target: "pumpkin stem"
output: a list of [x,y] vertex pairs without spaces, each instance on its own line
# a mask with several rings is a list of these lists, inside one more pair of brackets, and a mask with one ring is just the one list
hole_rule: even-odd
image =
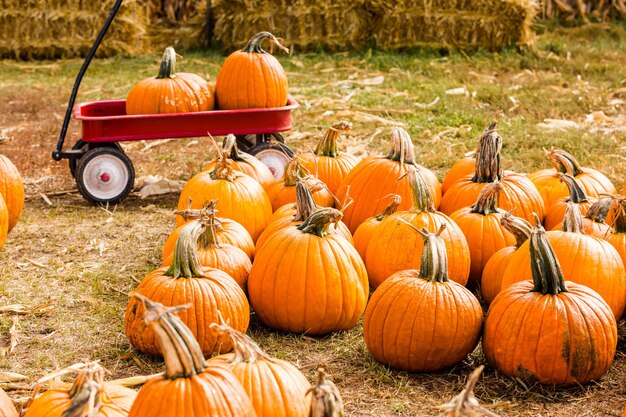
[[445,230],[446,225],[442,224],[439,230],[436,234],[429,232],[426,228],[418,229],[411,224],[407,222],[410,225],[419,233],[424,240],[424,245],[421,257],[421,261],[419,277],[431,282],[437,282],[441,283],[449,281],[448,272],[448,258],[445,243],[440,235]]
[[485,130],[480,137],[476,152],[476,160],[475,173],[472,182],[483,183],[493,182],[497,180],[502,180],[503,174],[503,170],[501,164],[501,158],[500,154],[502,146],[502,138],[495,129],[497,123],[494,121]]
[[559,293],[568,291],[566,287],[560,264],[545,234],[545,230],[541,224],[539,219],[535,214],[535,220],[536,224],[533,228],[529,239],[532,276],[534,285],[531,292],[540,292],[545,295],[546,294],[558,295]]
[[436,211],[433,198],[427,185],[420,173],[415,169],[409,169],[406,175],[411,191],[412,204],[411,211],[416,213],[427,212],[434,212]]
[[392,141],[391,148],[386,157],[388,159],[400,162],[403,164],[416,165],[414,150],[414,146],[410,136],[407,131],[399,127],[394,127],[392,131]]
[[471,210],[472,213],[477,213],[486,216],[500,211],[498,207],[500,194],[502,187],[500,181],[494,181],[494,182],[484,187],[479,194],[477,201],[472,205]]
[[343,417],[344,415],[343,402],[340,394],[334,383],[326,378],[324,369],[319,367],[316,383],[307,391],[307,395],[311,395],[309,417]]
[[605,224],[608,214],[613,204],[613,197],[602,197],[592,204],[589,209],[585,216],[587,218],[593,221],[593,222]]
[[293,217],[293,221],[303,221],[311,215],[318,208],[314,200],[313,195],[307,184],[306,180],[298,177],[296,184],[296,212]]
[[305,233],[310,233],[322,238],[330,233],[328,229],[332,224],[336,224],[343,218],[343,213],[337,209],[331,208],[319,208],[310,215],[303,223],[298,226],[298,229]]
[[583,225],[583,217],[580,211],[579,205],[568,200],[562,227],[562,231],[566,232],[579,233],[585,233]]
[[333,157],[337,157],[339,153],[337,139],[340,133],[350,131],[352,127],[352,123],[348,121],[340,121],[329,127],[323,138],[319,141],[314,151],[315,155]]
[[69,417],[87,415],[96,415],[101,406],[100,402],[101,394],[104,389],[104,380],[105,370],[96,362],[86,363],[80,370],[72,386],[68,392],[71,402],[68,408],[62,413],[61,417]]
[[167,47],[164,52],[164,54],[160,65],[160,69],[159,73],[156,78],[159,79],[172,79],[176,77],[175,64],[176,66],[176,54],[174,48],[170,47]]
[[233,161],[229,159],[229,152],[223,150],[216,160],[216,164],[214,168],[210,173],[211,178],[214,180],[220,179],[221,180],[234,181],[237,176],[236,176],[232,165]]
[[481,365],[474,370],[468,379],[464,390],[453,398],[450,402],[440,406],[449,413],[446,415],[453,417],[459,417],[483,415],[487,417],[499,417],[494,413],[493,413],[479,404],[474,394],[474,390],[480,376],[485,366]]
[[583,169],[578,162],[572,155],[565,151],[552,148],[551,150],[546,152],[546,156],[553,165],[556,170],[561,173],[565,174],[569,174],[575,177],[582,173],[583,173]]
[[588,199],[584,191],[577,180],[573,176],[569,174],[564,174],[559,172],[558,174],[560,181],[565,183],[568,188],[570,196],[569,197],[569,201],[573,202],[578,204],[584,202],[588,202]]
[[374,216],[376,220],[380,222],[390,215],[395,213],[398,209],[398,208],[401,203],[402,199],[400,195],[396,194],[391,194],[392,199],[388,205],[384,208],[382,212],[375,216]]
[[185,278],[204,277],[205,275],[197,254],[197,247],[200,236],[205,233],[206,225],[199,220],[194,220],[184,226],[177,240],[174,251],[173,260],[171,265],[164,275],[172,277],[176,279],[181,277]]
[[309,176],[310,172],[301,162],[297,156],[294,156],[288,163],[285,168],[284,178],[284,182],[285,186],[295,186],[299,178],[305,178]]
[[269,40],[271,45],[277,46],[278,48],[286,53],[289,53],[289,49],[283,46],[276,37],[272,34],[268,32],[264,31],[256,34],[251,38],[247,44],[242,50],[242,52],[249,53],[257,53],[262,54],[267,53],[261,46],[264,40]]
[[622,233],[626,233],[626,199],[622,198],[616,201],[616,207],[614,219],[613,230],[614,234]]
[[501,225],[508,231],[515,236],[516,240],[516,247],[520,248],[519,247],[529,239],[531,233],[532,227],[528,221],[526,220],[512,215],[512,210],[503,215],[500,221]]
[[210,327],[218,330],[221,334],[225,334],[232,340],[233,344],[234,356],[230,363],[249,363],[254,362],[260,359],[270,361],[274,360],[266,353],[246,334],[234,329],[223,322],[220,324],[216,323],[212,323]]
[[236,138],[234,134],[229,134],[224,138],[222,146],[222,152],[228,154],[228,158],[233,161],[237,161],[241,162],[246,161],[243,154],[238,148],[236,142]]
[[182,305],[171,307],[166,307],[160,303],[154,302],[142,295],[136,293],[132,295],[142,302],[145,310],[144,321],[153,328],[164,358],[166,369],[165,375],[167,379],[188,378],[201,373],[206,369],[205,361],[200,346],[189,329],[175,313],[187,309],[191,305]]

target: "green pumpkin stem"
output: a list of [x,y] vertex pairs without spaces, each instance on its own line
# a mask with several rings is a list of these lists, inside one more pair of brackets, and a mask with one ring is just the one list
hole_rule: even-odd
[[421,261],[419,277],[428,281],[441,283],[449,281],[448,272],[448,256],[444,240],[440,236],[447,226],[443,223],[438,232],[434,234],[430,232],[424,227],[420,230],[416,228],[411,224],[407,222],[415,231],[417,231],[424,240],[424,245],[421,257]]
[[529,239],[532,229],[531,224],[525,219],[513,216],[511,212],[506,212],[502,217],[500,221],[501,225],[508,231],[515,236],[516,240],[516,247],[520,248],[519,247]]
[[562,227],[562,231],[566,232],[579,233],[585,233],[583,225],[583,217],[580,211],[579,205],[568,200]]
[[392,199],[388,205],[384,208],[382,212],[375,216],[374,216],[377,221],[380,222],[390,215],[395,213],[398,209],[398,208],[401,203],[402,199],[400,195],[396,194],[391,194]]
[[296,184],[296,212],[293,217],[293,221],[303,221],[309,217],[318,208],[314,200],[313,195],[307,184],[306,179],[298,178]]
[[316,383],[307,391],[307,395],[310,395],[310,404],[309,417],[344,417],[344,410],[342,398],[337,388],[333,382],[327,379],[323,368],[319,368]]
[[175,69],[176,63],[176,53],[173,47],[167,47],[164,52],[164,54],[160,65],[160,69],[159,73],[156,78],[159,79],[172,79],[176,77],[176,73]]
[[286,53],[289,53],[289,49],[283,46],[276,37],[272,34],[268,32],[264,31],[256,34],[251,38],[247,44],[242,50],[242,52],[249,53],[257,53],[261,54],[268,53],[261,47],[264,40],[269,40],[270,44],[278,47],[278,48]]
[[343,213],[337,209],[331,208],[320,208],[315,211],[301,224],[297,226],[299,230],[305,233],[310,233],[322,238],[330,233],[329,231],[329,227],[334,224],[336,225],[343,217]]
[[139,294],[133,296],[142,302],[145,310],[144,317],[145,322],[153,328],[165,361],[166,370],[165,375],[167,379],[188,378],[201,373],[206,369],[205,360],[200,346],[189,329],[174,313],[190,308],[190,305],[186,305],[171,307],[166,307]]
[[177,240],[171,265],[164,275],[172,277],[176,279],[181,277],[185,278],[204,277],[205,275],[199,260],[197,251],[198,241],[201,235],[205,234],[206,226],[199,220],[194,220],[184,226]]
[[412,204],[411,211],[416,213],[427,212],[432,212],[436,211],[433,198],[429,189],[428,186],[419,172],[415,169],[409,169],[406,175],[411,191]]
[[353,125],[348,121],[341,121],[329,127],[323,138],[318,143],[314,151],[315,155],[333,157],[337,157],[339,153],[337,141],[340,133],[350,131]]
[[476,159],[475,174],[471,181],[478,183],[490,183],[503,178],[503,170],[501,164],[501,159],[502,137],[496,132],[496,123],[494,120],[485,130],[480,137],[476,152]]
[[568,291],[566,287],[560,264],[546,236],[545,231],[539,219],[535,214],[535,220],[536,224],[531,233],[529,241],[530,243],[530,257],[533,282],[533,288],[530,292],[540,292],[544,294],[558,295],[559,293]]
[[576,159],[572,155],[565,151],[552,148],[550,151],[546,151],[546,156],[553,165],[557,172],[565,174],[569,174],[574,177],[578,176],[579,174],[583,173],[583,169]]
[[613,204],[614,199],[612,196],[600,198],[591,205],[589,209],[585,215],[585,217],[596,223],[606,224],[606,219]]
[[416,165],[414,150],[414,146],[411,138],[407,131],[399,127],[394,127],[392,131],[392,141],[391,148],[386,157],[388,159],[399,162],[403,164]]
[[559,172],[558,175],[561,181],[567,185],[569,192],[569,201],[573,202],[578,204],[584,202],[588,202],[588,199],[583,189],[578,182],[572,175],[568,174],[564,174]]
[[494,182],[485,186],[481,191],[476,202],[472,205],[471,210],[472,213],[477,213],[486,216],[501,211],[498,207],[499,203],[499,198],[502,187],[501,183],[498,181],[494,181]]
[[260,359],[270,361],[274,360],[265,352],[246,334],[234,329],[223,322],[220,324],[212,323],[210,327],[218,330],[221,334],[225,334],[232,340],[234,356],[230,363],[251,363]]
[[285,168],[284,178],[284,182],[285,186],[296,186],[298,179],[308,177],[310,174],[309,170],[302,164],[297,156],[294,156],[288,163]]
[[626,199],[621,197],[616,200],[615,205],[616,205],[613,226],[613,233],[618,234],[626,233]]

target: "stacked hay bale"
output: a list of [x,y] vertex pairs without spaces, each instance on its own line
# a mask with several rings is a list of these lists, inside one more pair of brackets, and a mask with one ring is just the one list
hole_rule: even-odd
[[538,10],[535,0],[399,0],[392,2],[377,0],[371,0],[370,5],[381,18],[375,34],[377,46],[383,49],[394,49],[419,47],[450,48],[469,48],[482,47],[492,49],[499,49],[503,47],[529,43],[532,33],[531,24]]
[[[37,59],[44,59],[83,56],[89,51],[112,5],[111,2],[75,0],[3,0],[0,10],[0,58]],[[146,7],[142,0],[125,0],[99,51],[99,56],[107,56],[117,54],[133,54],[142,50],[149,20]]]
[[542,5],[542,16],[545,18],[563,18],[567,20],[581,19],[586,22],[591,18],[604,21],[613,18],[626,18],[626,0],[613,0],[609,1],[603,0],[543,0]]
[[208,24],[209,0],[147,0],[150,15],[149,42],[153,49],[163,49],[169,45],[181,50],[206,46],[210,44],[210,36]]
[[365,47],[371,38],[371,29],[374,17],[367,9],[367,0],[335,0],[331,1],[309,0],[212,0],[212,11],[215,19],[214,30],[214,39],[223,49],[232,50],[242,48],[251,36],[262,30],[267,30],[284,39],[289,47],[296,50],[309,50],[321,47],[331,50],[348,50]]

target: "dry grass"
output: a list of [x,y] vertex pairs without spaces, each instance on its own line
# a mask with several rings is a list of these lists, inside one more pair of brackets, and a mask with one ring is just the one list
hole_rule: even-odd
[[[554,145],[568,149],[584,163],[604,171],[617,185],[626,178],[624,126],[615,122],[625,109],[617,100],[626,100],[624,25],[554,30],[539,36],[536,51],[440,55],[432,51],[417,54],[305,55],[280,58],[289,72],[292,93],[300,100],[301,107],[294,115],[295,128],[285,136],[296,149],[312,145],[330,123],[345,117],[353,118],[355,126],[343,146],[360,155],[381,151],[389,134],[389,126],[371,116],[407,124],[416,144],[418,160],[442,177],[453,161],[475,146],[477,134],[495,117],[499,117],[507,167],[526,172],[547,166],[541,148]],[[50,160],[73,79],[80,60],[27,64],[3,61],[0,67],[0,127],[17,140],[0,151],[13,159],[26,177],[28,199],[23,218],[0,253],[0,305],[51,303],[55,311],[47,315],[20,317],[18,346],[10,356],[0,360],[0,371],[20,372],[34,378],[81,360],[100,359],[116,378],[161,370],[162,363],[132,351],[122,332],[123,311],[137,280],[159,264],[161,246],[172,227],[176,196],[142,199],[133,196],[117,207],[104,208],[88,206],[77,194],[54,196],[54,192],[74,188],[66,164]],[[272,354],[295,362],[311,380],[316,367],[325,365],[343,393],[350,416],[439,416],[437,407],[461,390],[472,368],[485,362],[479,349],[467,361],[447,371],[433,374],[410,374],[390,370],[374,361],[366,352],[359,327],[321,339],[270,332],[253,319],[250,334]],[[616,362],[599,382],[568,390],[529,387],[487,369],[476,390],[477,397],[502,416],[619,416],[623,408],[626,372],[623,326]],[[206,162],[210,150],[205,138],[171,141],[142,152],[143,142],[127,147],[139,175],[161,174],[173,179],[187,179]],[[123,97],[134,82],[157,71],[159,51],[145,58],[97,60],[86,76],[79,101]],[[195,71],[214,80],[223,56],[212,53],[187,55],[180,63],[180,71]],[[582,125],[579,129],[549,130],[536,126],[546,118],[569,119]],[[614,121],[584,123],[591,111],[602,111]],[[7,330],[12,324],[10,316],[0,316],[0,330]],[[448,95],[447,89],[466,87],[468,95]],[[78,125],[74,123],[68,143],[78,139]],[[27,395],[25,390],[12,390],[11,396],[19,400]],[[39,193],[47,193],[53,205],[44,203]],[[382,76],[385,82],[377,85],[375,77]]]

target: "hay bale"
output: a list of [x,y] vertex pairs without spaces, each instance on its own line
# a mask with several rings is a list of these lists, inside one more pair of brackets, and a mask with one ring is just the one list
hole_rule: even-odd
[[322,47],[331,50],[346,50],[365,47],[371,38],[371,28],[374,16],[365,9],[367,0],[341,0],[329,1],[307,0],[212,0],[212,12],[215,20],[214,29],[214,41],[224,49],[230,51],[242,48],[250,38],[259,31],[266,30],[284,39],[286,45],[295,50],[309,50]]
[[376,45],[385,49],[395,49],[421,47],[448,48],[469,48],[482,47],[494,50],[509,46],[529,43],[532,37],[531,23],[537,13],[538,7],[534,0],[401,0],[390,2],[371,0],[369,5],[382,17],[376,31]]
[[[95,40],[111,7],[110,2],[72,0],[3,0],[0,15],[0,54],[0,58],[33,59],[49,59],[85,56]],[[148,23],[146,9],[141,0],[125,0],[117,16],[98,51],[98,56],[108,56],[120,53],[130,55],[142,50],[146,27]]]
[[155,49],[162,49],[168,46],[172,46],[179,50],[208,46],[210,42],[207,14],[209,10],[207,0],[148,0],[147,4],[151,21],[148,32],[148,42]]
[[626,18],[626,0],[613,0],[609,1],[603,0],[543,0],[542,5],[542,17],[553,19],[562,19],[570,21],[578,19],[582,19],[586,23],[591,19],[604,21],[612,19],[622,19]]

